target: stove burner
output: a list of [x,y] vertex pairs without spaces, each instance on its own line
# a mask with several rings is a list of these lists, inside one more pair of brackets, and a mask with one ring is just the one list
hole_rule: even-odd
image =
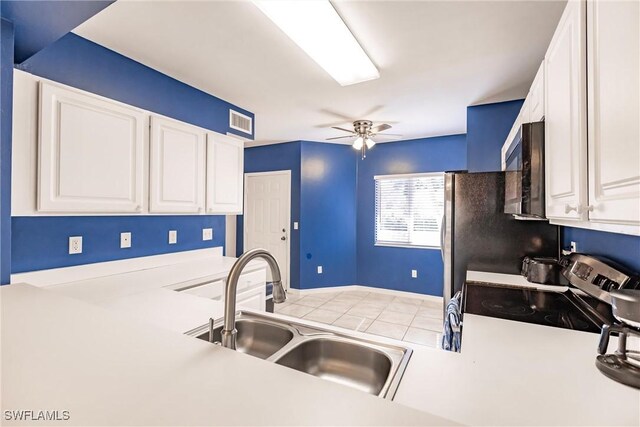
[[488,310],[497,314],[508,316],[529,316],[535,313],[535,310],[528,306],[522,304],[518,304],[512,301],[487,300],[483,300],[481,303],[482,307],[486,308]]
[[546,315],[544,318],[546,322],[552,325],[575,330],[590,330],[590,325],[586,322],[573,316],[566,312],[559,312]]

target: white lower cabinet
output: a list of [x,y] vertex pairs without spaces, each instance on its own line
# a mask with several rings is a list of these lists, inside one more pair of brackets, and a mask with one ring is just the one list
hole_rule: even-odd
[[588,69],[589,204],[589,218],[590,222],[640,226],[640,3],[636,1],[593,1],[588,3],[587,15]]
[[545,169],[546,191],[546,214],[549,219],[578,220],[586,219],[587,184],[586,93],[586,67],[580,64],[586,64],[585,29],[585,2],[576,0],[569,0],[554,34],[545,57]]
[[[41,81],[39,106],[40,124],[39,146],[38,201],[37,210],[41,212],[116,213],[137,213],[143,210],[143,187],[146,127],[146,117],[143,111],[106,99]],[[24,122],[19,118],[15,118],[18,123]]]
[[151,213],[200,213],[204,212],[205,188],[205,164],[206,158],[205,131],[197,127],[169,119],[153,116],[151,122],[150,173],[150,195],[149,204]]

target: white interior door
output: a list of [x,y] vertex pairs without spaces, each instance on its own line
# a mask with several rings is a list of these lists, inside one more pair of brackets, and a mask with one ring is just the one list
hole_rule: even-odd
[[275,258],[280,268],[283,284],[286,290],[289,286],[289,263],[290,251],[289,234],[291,199],[290,189],[291,181],[291,174],[289,170],[260,173],[251,173],[245,174],[245,188],[244,237],[244,251],[256,248],[262,248],[268,250]]

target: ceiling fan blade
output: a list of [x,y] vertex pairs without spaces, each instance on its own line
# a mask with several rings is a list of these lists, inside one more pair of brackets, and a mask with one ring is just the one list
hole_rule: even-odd
[[374,133],[378,133],[391,128],[392,126],[388,124],[384,123],[382,124],[380,124],[371,128],[371,132]]
[[331,127],[334,129],[339,130],[351,133],[351,134],[355,134],[356,133],[352,130],[349,130],[345,128],[334,126]]
[[349,136],[344,136],[336,137],[326,138],[326,140],[333,140],[347,138],[352,138],[355,136],[353,135],[347,135]]
[[394,140],[398,140],[402,139],[402,135],[381,134],[374,134],[376,135],[371,135],[377,140],[381,139]]
[[376,135],[383,136],[388,136],[397,137],[401,137],[404,135],[400,134],[384,133],[380,133]]

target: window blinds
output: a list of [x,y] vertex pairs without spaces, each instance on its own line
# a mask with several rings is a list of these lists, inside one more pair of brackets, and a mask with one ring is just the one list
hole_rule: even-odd
[[444,208],[444,176],[440,173],[413,175],[388,175],[375,177],[376,225],[375,234],[376,244],[387,245],[431,247],[440,247],[440,225]]

